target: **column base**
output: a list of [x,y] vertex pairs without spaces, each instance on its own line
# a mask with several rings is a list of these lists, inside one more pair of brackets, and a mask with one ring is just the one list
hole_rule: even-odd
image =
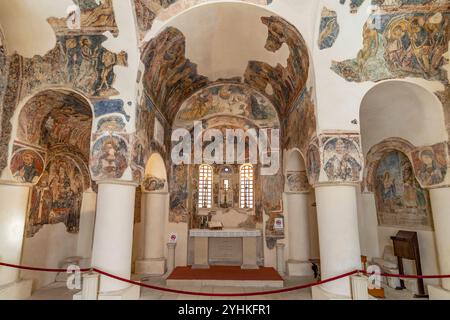
[[157,275],[164,275],[166,272],[166,262],[165,258],[160,258],[156,259],[152,259],[140,260],[136,262],[135,268],[135,272],[136,274]]
[[241,269],[246,270],[255,270],[259,269],[259,266],[255,264],[245,264],[241,266]]
[[205,264],[195,264],[190,268],[195,269],[209,269],[210,267],[209,265]]
[[288,275],[291,276],[313,276],[314,274],[312,269],[312,265],[310,262],[294,260],[288,260],[287,263],[287,267]]
[[315,300],[352,300],[352,298],[348,296],[340,295],[331,293],[325,290],[319,285],[319,286],[312,287],[312,299]]
[[2,286],[0,286],[0,300],[24,300],[28,299],[31,295],[32,290],[32,286],[33,280],[22,280],[13,283]]
[[450,291],[447,290],[439,286],[432,285],[428,285],[428,288],[429,300],[450,300]]
[[[117,291],[104,293],[99,293],[98,296],[98,300],[139,300],[140,298],[140,286],[134,285],[131,286],[125,289]],[[82,300],[81,296],[81,292],[77,294],[75,294],[73,299],[76,300]]]

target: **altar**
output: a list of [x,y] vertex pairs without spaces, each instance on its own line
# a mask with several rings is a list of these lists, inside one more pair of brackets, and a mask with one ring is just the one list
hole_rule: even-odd
[[213,265],[239,266],[243,269],[258,269],[257,258],[257,239],[262,236],[261,230],[231,229],[218,230],[198,229],[191,229],[189,235],[193,238],[194,248],[194,263],[192,268],[208,268]]

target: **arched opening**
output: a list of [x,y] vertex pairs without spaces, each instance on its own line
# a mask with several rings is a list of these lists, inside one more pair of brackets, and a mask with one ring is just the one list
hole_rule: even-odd
[[[420,158],[414,155],[425,147],[433,149],[435,145],[448,139],[445,127],[443,108],[438,98],[433,94],[419,85],[404,81],[387,81],[376,85],[364,96],[360,107],[361,137],[366,164],[363,191],[359,199],[359,223],[361,248],[364,255],[374,259],[385,271],[395,271],[397,263],[393,252],[391,236],[396,235],[399,230],[417,232],[419,243],[423,273],[433,273],[438,272],[436,247],[434,237],[433,220],[428,193],[419,182],[417,174],[421,167]],[[406,273],[415,273],[413,264],[405,263]],[[405,282],[408,289],[414,291],[414,283]],[[432,284],[436,281],[426,280],[426,283]],[[387,265],[393,266],[393,269],[385,269]],[[390,286],[396,286],[396,283],[391,281]],[[393,261],[392,265],[384,261]]]
[[149,158],[145,166],[145,174],[141,185],[138,189],[136,195],[134,236],[132,258],[132,263],[135,274],[159,275],[163,275],[166,271],[165,237],[166,233],[168,214],[168,197],[169,199],[166,165],[161,154],[155,152]]
[[[16,132],[10,166],[11,174],[16,181],[32,184],[27,210],[22,260],[22,264],[41,265],[58,268],[66,263],[86,265],[90,264],[96,197],[92,188],[96,185],[92,182],[89,170],[90,141],[93,117],[90,104],[84,97],[72,91],[51,89],[37,93],[26,102],[18,114]],[[23,271],[22,275],[25,279],[29,278],[34,279],[37,288],[55,281],[56,275]]]
[[309,182],[304,158],[301,152],[297,149],[292,149],[285,152],[285,194],[284,196],[286,200],[288,240],[286,244],[287,263],[288,273],[291,276],[310,276],[312,273],[312,261],[316,260],[319,256],[318,243],[317,216],[313,205],[315,201],[314,193]]

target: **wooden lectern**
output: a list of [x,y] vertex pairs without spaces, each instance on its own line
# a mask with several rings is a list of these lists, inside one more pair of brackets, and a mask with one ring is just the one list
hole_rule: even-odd
[[[399,231],[396,236],[391,236],[392,241],[393,239],[394,253],[396,257],[397,255],[399,271],[401,275],[404,275],[403,263],[402,260],[403,258],[407,259],[414,260],[416,265],[417,275],[422,275],[419,247],[418,240],[416,232],[404,231]],[[423,279],[418,279],[418,294],[415,295],[416,298],[421,298],[428,297],[425,293],[424,284]],[[401,288],[403,289],[405,288],[403,280],[400,280]]]

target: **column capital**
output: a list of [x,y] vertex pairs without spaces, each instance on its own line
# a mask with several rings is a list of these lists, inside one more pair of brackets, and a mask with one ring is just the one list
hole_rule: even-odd
[[132,181],[121,180],[113,179],[106,179],[108,180],[103,180],[95,181],[95,183],[99,185],[104,184],[122,185],[125,186],[133,186],[137,188],[140,185],[136,182]]
[[16,181],[8,180],[4,180],[0,179],[0,185],[12,186],[19,187],[28,187],[30,188],[34,186],[32,183],[24,183]]
[[315,189],[319,187],[327,187],[336,186],[334,187],[343,186],[349,186],[360,187],[361,183],[362,182],[338,182],[326,181],[324,182],[318,182],[313,185],[314,190]]

